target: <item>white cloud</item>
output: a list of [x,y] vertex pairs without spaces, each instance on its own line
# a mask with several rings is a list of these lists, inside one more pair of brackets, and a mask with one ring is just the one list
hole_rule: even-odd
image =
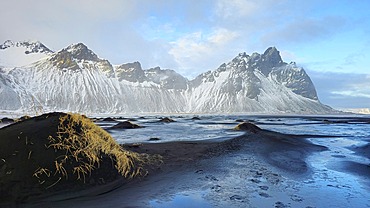
[[228,43],[229,43],[239,36],[237,32],[227,30],[223,28],[218,28],[210,33],[206,34],[200,31],[189,34],[173,42],[172,43],[172,47],[169,52],[174,57],[180,68],[179,70],[184,74],[189,75],[191,68],[197,67],[204,71],[209,64],[209,61],[213,61],[220,53],[221,50],[224,50]]
[[[347,85],[347,89],[345,90],[338,91],[334,91],[331,93],[335,94],[353,97],[357,97],[370,98],[370,75],[365,75],[362,81],[353,83]],[[370,106],[370,103],[369,104]]]
[[226,44],[231,41],[238,36],[237,32],[230,31],[226,29],[221,28],[216,30],[208,37],[208,42],[217,45],[222,45]]
[[345,91],[333,91],[332,93],[336,95],[340,95],[350,97],[357,97],[370,98],[370,92],[364,92],[351,90],[347,90]]

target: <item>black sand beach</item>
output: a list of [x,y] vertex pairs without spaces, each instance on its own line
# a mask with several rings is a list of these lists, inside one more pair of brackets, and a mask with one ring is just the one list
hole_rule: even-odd
[[[225,206],[239,207],[250,206],[264,206],[272,196],[284,193],[281,199],[288,197],[295,203],[299,203],[305,196],[296,196],[292,193],[286,194],[283,187],[289,187],[287,178],[309,178],[313,171],[307,161],[307,157],[313,154],[328,150],[327,147],[314,144],[307,140],[314,135],[293,135],[264,130],[250,123],[243,123],[234,129],[246,132],[243,136],[227,140],[188,141],[176,142],[129,144],[123,146],[124,150],[150,158],[141,163],[136,163],[134,169],[140,167],[141,173],[132,177],[125,177],[118,173],[113,161],[108,155],[102,155],[100,164],[89,173],[84,180],[79,180],[75,177],[64,179],[52,184],[52,188],[46,188],[32,175],[35,170],[26,168],[30,158],[36,160],[47,161],[44,157],[55,157],[45,145],[45,141],[41,141],[51,135],[57,136],[59,118],[65,114],[53,113],[25,120],[0,129],[0,145],[7,148],[1,148],[0,157],[4,159],[0,165],[1,169],[1,204],[5,206],[12,206],[37,207],[41,206],[56,207],[99,207],[103,206],[120,207],[161,207],[154,199],[165,198],[166,194],[174,190],[182,191],[193,190],[197,183],[202,184],[203,189],[212,190],[213,204],[204,205],[210,207],[221,206],[228,201]],[[368,167],[361,166],[348,162],[346,169],[362,174],[368,174]],[[238,180],[249,186],[247,193],[241,193],[237,186],[231,187],[227,180]],[[280,201],[274,201],[275,207],[289,207]],[[257,202],[254,195],[267,200]],[[40,153],[39,158],[35,158],[31,151]],[[367,146],[359,149],[359,153],[363,153]],[[21,172],[15,171],[22,166]],[[10,177],[14,172],[19,175]]]

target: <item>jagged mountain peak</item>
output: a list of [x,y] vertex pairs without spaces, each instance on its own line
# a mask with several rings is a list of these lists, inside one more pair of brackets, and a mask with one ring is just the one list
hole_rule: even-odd
[[156,67],[148,69],[143,70],[139,62],[129,63],[120,65],[115,67],[116,78],[117,77],[119,81],[125,80],[134,83],[153,83],[161,88],[166,89],[170,89],[183,90],[187,89],[188,84],[188,80],[173,70],[169,69],[161,69],[160,67]]
[[79,43],[75,44],[72,44],[51,55],[48,59],[46,64],[50,64],[55,67],[64,71],[65,70],[81,71],[86,69],[91,70],[100,70],[107,74],[108,77],[114,77],[114,72],[113,67],[108,60],[101,59],[91,50],[83,43]]
[[282,59],[280,55],[280,52],[274,47],[269,47],[264,53],[263,55],[264,59],[265,62],[269,62],[271,65],[275,65],[283,63]]
[[[263,79],[274,79],[279,83],[290,89],[293,93],[314,100],[318,100],[317,94],[312,82],[302,67],[297,67],[295,63],[288,64],[283,61],[278,50],[274,47],[270,47],[262,54],[256,53],[256,52],[249,56],[245,52],[239,53],[236,57],[226,64],[222,64],[218,69],[201,74],[195,79],[191,81],[192,86],[196,87],[201,85],[203,83],[223,83],[224,91],[230,93],[238,92],[242,89],[246,89],[243,85],[248,89],[244,94],[246,98],[257,99],[260,94],[263,87],[261,85]],[[262,73],[262,77],[258,75]]]
[[245,64],[250,58],[250,56],[245,52],[241,52],[243,53],[239,53],[231,62],[233,62],[235,64]]
[[135,62],[122,64],[117,66],[116,68],[118,69],[122,69],[126,71],[142,70],[143,70],[140,62],[136,61]]
[[237,57],[242,58],[249,58],[249,56],[246,52],[242,52],[240,53],[239,53]]
[[158,84],[164,88],[167,89],[176,89],[180,90],[180,89],[184,90],[187,89],[188,81],[188,80],[179,74],[175,71],[170,69],[162,69],[159,66],[145,70],[145,74],[148,80]]
[[286,64],[287,63],[284,63],[281,57],[279,52],[276,47],[270,47],[262,54],[258,54],[260,53],[255,52],[251,55],[250,56],[245,53],[241,53],[232,61],[239,61],[239,65],[244,63],[245,62],[246,67],[250,69],[251,70],[255,70],[255,69],[260,71],[266,76],[272,71],[274,67],[279,67]]
[[281,57],[279,52],[276,47],[270,47],[262,54],[258,54],[260,53],[255,52],[251,55],[249,55],[245,52],[239,53],[232,61],[233,64],[245,65],[254,66],[262,71],[267,73],[263,73],[266,75],[268,74],[271,68],[279,66],[284,63]]
[[145,75],[144,71],[141,66],[140,62],[136,62],[122,64],[118,66],[117,65],[115,69],[116,73],[116,77],[121,81],[122,80],[126,80],[130,82],[141,82],[145,81]]
[[81,43],[75,43],[70,45],[66,47],[66,51],[67,50],[71,52],[81,50],[79,51],[89,50],[89,49],[85,44],[80,42]]
[[15,46],[14,42],[10,40],[6,40],[3,44],[0,45],[0,49],[5,49],[10,47],[14,47]]
[[283,61],[278,50],[274,47],[270,47],[262,54],[255,52],[251,54],[253,55],[249,55],[245,52],[240,53],[234,58],[230,62],[221,64],[215,72],[221,72],[227,70],[246,71],[253,72],[254,70],[258,70],[262,72],[266,76],[272,71],[274,67],[279,67],[287,64],[283,62]]
[[279,54],[279,53],[278,49],[274,46],[271,46],[269,47],[265,50],[264,55]]
[[98,61],[99,61],[99,59],[97,55],[84,44],[82,43],[78,43],[76,44],[72,44],[66,48],[64,49],[62,49],[62,51],[66,51],[70,53],[71,54],[73,58],[81,60]]
[[162,69],[161,67],[157,66],[156,67],[150,68],[145,71],[147,71],[153,73],[163,73],[161,74],[168,73],[176,73],[174,70],[170,69]]
[[36,53],[40,53],[49,54],[54,52],[48,48],[43,44],[39,41],[31,40],[25,41],[21,41],[15,42],[11,40],[7,40],[2,44],[0,45],[0,49],[7,49],[12,47],[23,48],[24,48],[24,53],[27,54]]

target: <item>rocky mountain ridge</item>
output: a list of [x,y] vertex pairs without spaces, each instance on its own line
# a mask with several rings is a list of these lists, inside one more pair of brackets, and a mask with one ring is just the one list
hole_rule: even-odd
[[0,48],[0,110],[21,110],[26,111],[36,108],[46,111],[58,110],[67,111],[76,111],[86,113],[231,113],[235,112],[252,113],[329,113],[333,111],[331,108],[320,103],[314,85],[305,71],[294,63],[287,64],[282,60],[278,50],[274,47],[270,47],[262,54],[254,53],[250,55],[241,53],[228,63],[222,63],[218,69],[200,74],[194,80],[189,80],[172,70],[158,68],[142,69],[140,62],[128,63],[114,66],[107,60],[100,58],[83,43],[73,44],[56,52],[44,48],[43,44],[38,44],[40,49],[35,49],[33,53],[47,54],[48,56],[24,66],[8,67],[1,65],[1,54],[17,45],[11,42],[5,42]]

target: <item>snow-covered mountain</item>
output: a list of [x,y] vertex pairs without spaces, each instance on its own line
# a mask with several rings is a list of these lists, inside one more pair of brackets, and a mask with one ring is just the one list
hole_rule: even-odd
[[[99,58],[96,54],[81,43],[71,45],[57,52],[53,52],[39,42],[22,42],[14,43],[7,40],[0,48],[0,110],[37,111],[74,111],[86,113],[228,113],[236,112],[273,113],[328,113],[333,112],[331,108],[320,103],[313,85],[305,71],[294,63],[287,64],[283,62],[277,49],[272,47],[266,50],[264,54],[255,53],[249,56],[243,52],[228,63],[222,64],[218,69],[204,73],[190,81],[174,71],[169,69],[162,69],[158,67],[144,70],[139,62],[130,63],[114,66],[107,60]],[[30,54],[38,55],[42,58],[34,60],[30,63],[22,62],[9,64],[8,57],[22,56],[23,60],[31,61]]]
[[319,101],[313,84],[309,77],[305,72],[303,68],[297,67],[295,63],[288,64],[283,62],[277,49],[273,47],[266,49],[264,54],[254,53],[250,56],[245,53],[241,53],[227,64],[222,64],[217,70],[204,73],[200,75],[191,81],[189,109],[194,111],[227,112],[262,112],[267,113],[271,112],[278,113],[294,113],[298,112],[303,113],[314,113],[327,112],[331,110],[328,106],[322,105]]

